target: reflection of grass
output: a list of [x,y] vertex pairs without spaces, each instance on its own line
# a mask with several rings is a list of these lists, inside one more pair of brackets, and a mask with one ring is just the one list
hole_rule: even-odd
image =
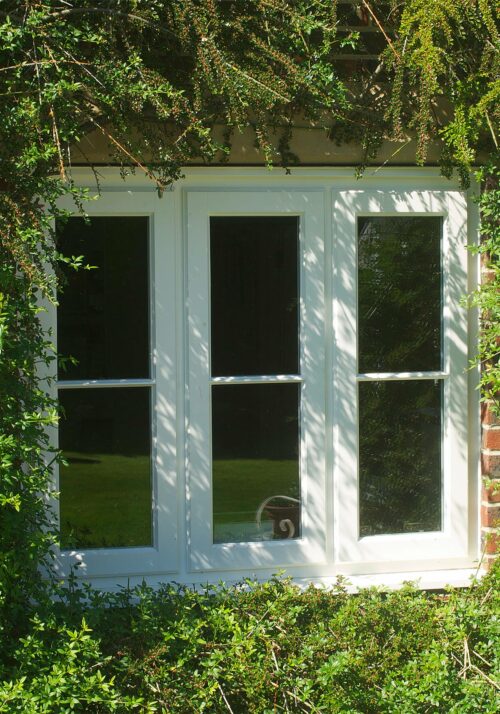
[[241,522],[254,520],[256,511],[261,502],[268,497],[279,494],[298,497],[299,491],[298,462],[293,460],[236,459],[238,460],[215,460],[213,466],[214,502],[214,522],[220,524],[230,522]]
[[[84,547],[91,548],[151,545],[151,486],[149,457],[65,452],[69,465],[60,469],[61,544],[64,548]],[[298,463],[293,460],[236,459],[232,460],[215,460],[213,467],[214,499],[214,524],[254,522],[257,509],[261,502],[270,496],[280,494],[298,497],[299,490]]]
[[151,491],[150,460],[148,456],[133,456],[64,452],[69,465],[60,469],[60,480],[61,542],[63,547],[82,547],[133,546],[150,545],[152,541],[151,529]]

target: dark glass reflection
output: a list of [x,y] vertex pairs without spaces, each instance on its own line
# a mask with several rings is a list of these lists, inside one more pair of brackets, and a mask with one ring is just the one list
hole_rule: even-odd
[[[214,542],[231,542],[296,537],[300,535],[299,437],[298,420],[300,385],[289,384],[272,384],[216,385],[212,387],[213,526],[214,530]],[[260,528],[256,522],[259,508],[267,499],[271,499],[262,510],[262,520]]]
[[441,383],[426,381],[378,382],[360,382],[359,387],[359,460],[360,536],[388,533],[402,533],[441,530]]
[[68,466],[60,466],[60,508],[61,544],[63,548],[83,547],[87,548],[144,546],[152,543],[151,447],[150,430],[150,390],[146,388],[65,389],[60,391],[60,401],[64,411],[60,421],[59,438]]
[[439,370],[441,366],[441,217],[370,217],[358,219],[358,300],[359,372],[386,372]]
[[91,270],[79,270],[63,267],[67,283],[59,297],[58,320],[58,351],[64,357],[75,357],[78,364],[68,364],[65,370],[59,364],[59,379],[92,379],[149,377],[149,306],[148,283],[148,219],[144,217],[101,217],[90,219],[89,224],[79,218],[69,219],[67,223],[58,226],[58,243],[60,251],[67,256],[84,256],[84,262],[98,268]]
[[223,217],[210,219],[211,314],[211,348],[212,374],[216,376],[294,374],[298,373],[298,217]]

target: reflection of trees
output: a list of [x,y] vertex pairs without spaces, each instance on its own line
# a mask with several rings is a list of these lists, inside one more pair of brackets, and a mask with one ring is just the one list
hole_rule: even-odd
[[[393,217],[359,219],[358,282],[359,335],[359,368],[360,372],[423,371],[441,369],[441,221],[439,217]],[[441,520],[441,388],[430,381],[405,381],[401,382],[368,382],[359,384],[360,434],[360,535],[437,530]]]
[[407,381],[403,382],[365,382],[360,384],[360,508],[361,535],[436,530],[440,530],[441,514],[440,486],[441,482],[441,422],[440,415],[441,387],[429,381]]
[[373,218],[359,218],[358,277],[359,339],[360,371],[414,371],[440,369],[441,329],[441,252],[440,247],[441,219],[433,217],[417,217]]

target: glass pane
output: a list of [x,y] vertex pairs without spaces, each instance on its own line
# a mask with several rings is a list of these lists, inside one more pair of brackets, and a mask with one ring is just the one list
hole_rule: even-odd
[[214,543],[293,538],[300,536],[299,438],[298,420],[300,384],[242,384],[236,385],[217,385],[212,387],[213,483],[213,515]]
[[389,372],[439,370],[441,366],[441,217],[370,217],[358,219],[358,296],[359,372]]
[[60,403],[64,410],[59,429],[60,446],[69,465],[60,467],[60,507],[61,543],[63,548],[83,547],[90,548],[152,545],[151,433],[150,416],[150,388],[104,388],[96,389],[60,390]]
[[97,269],[75,271],[64,266],[63,272],[68,282],[59,297],[58,320],[58,351],[62,356],[76,358],[79,364],[68,364],[65,370],[59,364],[59,379],[74,379],[136,378],[149,376],[149,306],[148,283],[148,219],[144,217],[100,217],[91,219],[89,224],[79,218],[73,218],[63,225],[58,225],[58,242],[60,251],[67,256],[84,256],[84,261]]
[[359,445],[360,535],[365,536],[386,533],[402,533],[441,530],[441,405],[442,383],[427,381],[361,382],[359,386]]
[[297,374],[298,368],[298,217],[222,217],[211,219],[210,261],[211,277],[211,348],[212,372],[214,376]]

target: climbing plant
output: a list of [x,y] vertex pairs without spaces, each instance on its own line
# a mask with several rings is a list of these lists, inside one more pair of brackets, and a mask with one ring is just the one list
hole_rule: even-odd
[[500,345],[500,149],[500,10],[499,5],[488,0],[408,0],[392,6],[398,15],[398,27],[396,39],[386,48],[384,56],[393,73],[394,85],[387,112],[395,135],[402,135],[407,128],[415,129],[417,141],[416,162],[425,162],[430,142],[438,142],[443,173],[448,176],[457,168],[465,188],[474,174],[482,190],[477,198],[481,216],[481,244],[471,249],[481,254],[484,281],[471,296],[468,304],[479,309],[481,325],[477,356],[473,363],[481,367],[480,386],[483,400],[488,400],[496,414],[500,413],[500,372],[499,367]]
[[[251,127],[265,163],[289,166],[301,160],[290,151],[290,140],[296,118],[316,121],[336,140],[361,142],[365,149],[365,163],[376,160],[383,138],[417,137],[416,162],[424,163],[430,144],[437,145],[446,175],[457,169],[466,184],[473,164],[498,155],[498,7],[489,0],[416,0],[377,2],[359,1],[358,18],[377,27],[383,40],[375,70],[354,72],[335,58],[345,50],[355,51],[360,41],[356,32],[339,31],[343,3],[338,0],[117,0],[109,4],[88,0],[2,0],[0,7],[0,544],[0,630],[15,635],[25,618],[26,607],[44,592],[38,566],[49,566],[54,533],[49,505],[52,461],[58,457],[50,447],[50,430],[57,420],[57,409],[46,389],[55,372],[51,335],[41,329],[41,301],[55,301],[61,259],[77,268],[81,260],[59,255],[54,238],[54,219],[64,217],[57,204],[60,196],[72,194],[77,208],[83,209],[86,197],[73,183],[71,165],[88,161],[81,140],[91,133],[105,141],[111,160],[127,171],[144,171],[161,191],[180,176],[185,163],[223,161],[230,153],[233,133]],[[483,200],[493,283],[498,280],[498,190]],[[486,338],[482,360],[489,365],[485,385],[489,395],[498,392],[497,341]],[[474,298],[482,307],[488,299],[490,317],[498,308],[498,299],[489,287]],[[492,183],[495,169],[484,169],[484,180]]]

